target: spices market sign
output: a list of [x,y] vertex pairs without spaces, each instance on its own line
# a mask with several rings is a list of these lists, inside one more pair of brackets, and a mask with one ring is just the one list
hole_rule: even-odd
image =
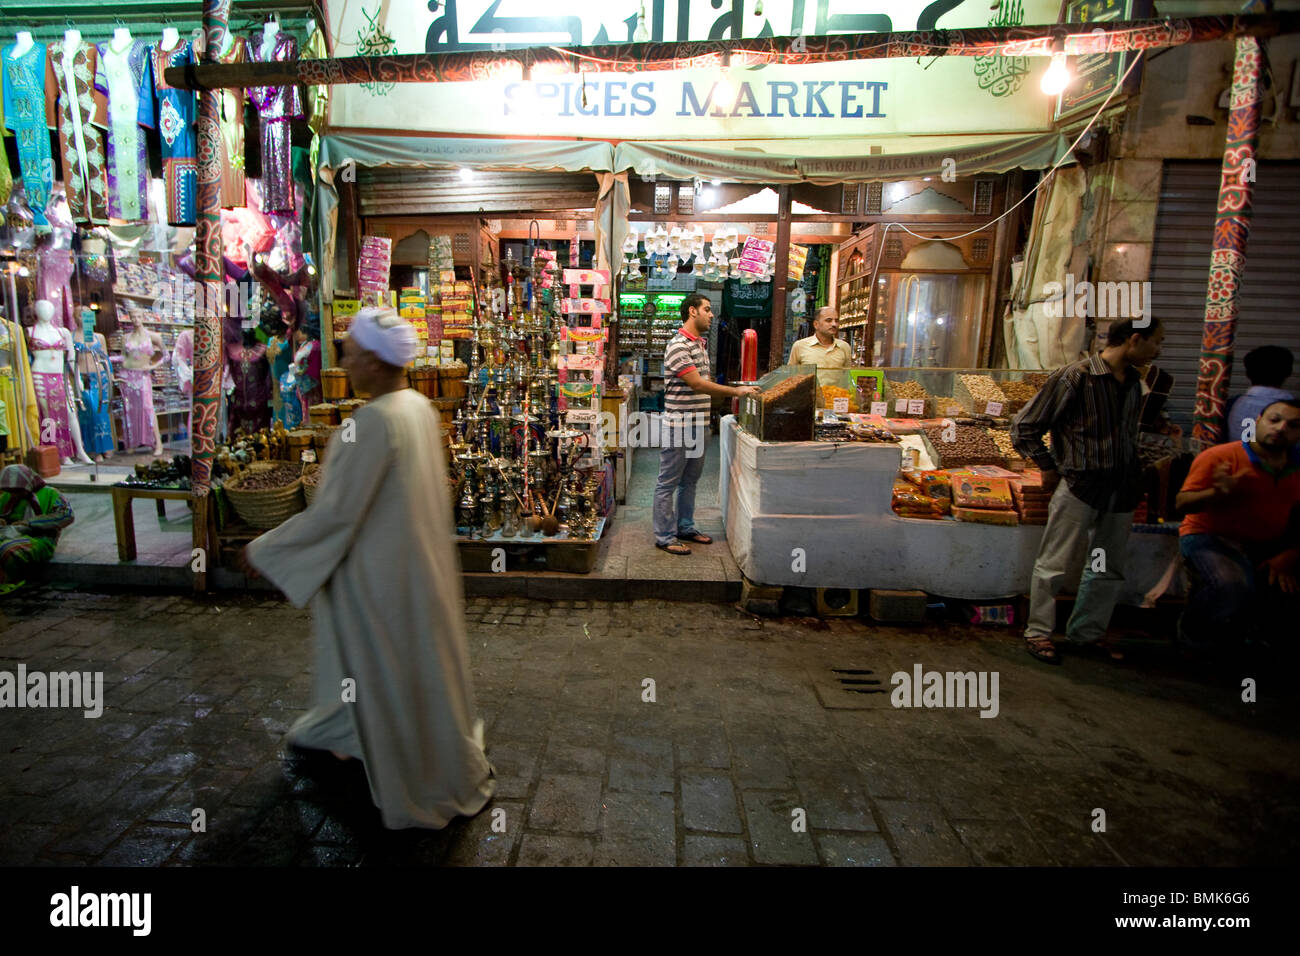
[[[517,73],[457,84],[373,84],[337,86],[331,98],[331,127],[497,135],[515,133],[607,139],[723,139],[826,138],[938,133],[1030,132],[1051,129],[1052,104],[1037,87],[1047,61],[1020,57],[942,57],[931,60],[887,59],[794,66],[778,64],[728,70],[696,69],[645,74],[587,72],[522,80]],[[536,0],[364,0],[330,4],[332,37],[337,57],[629,42],[636,23],[641,0],[611,0],[607,3],[561,0],[539,15]],[[766,0],[760,17],[742,0],[650,0],[644,5],[652,43],[776,35],[804,35],[1055,22],[1057,0],[1007,0],[990,16],[987,0],[881,0],[873,5],[842,0]]]

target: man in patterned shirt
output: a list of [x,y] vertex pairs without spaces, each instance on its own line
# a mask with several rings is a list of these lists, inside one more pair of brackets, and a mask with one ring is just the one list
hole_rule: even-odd
[[732,387],[711,381],[706,337],[713,318],[712,305],[706,296],[694,292],[681,303],[682,327],[667,344],[664,361],[665,389],[665,410],[663,418],[661,462],[653,509],[655,542],[657,547],[672,554],[683,555],[692,553],[681,541],[709,544],[713,539],[695,529],[694,512],[696,486],[704,465],[704,440],[709,424],[712,397],[735,397],[759,393],[756,387]]
[[[1142,393],[1138,368],[1156,359],[1164,332],[1157,320],[1152,317],[1140,328],[1130,318],[1113,323],[1107,331],[1107,345],[1101,352],[1052,372],[1040,391],[1013,419],[1010,436],[1017,452],[1041,468],[1043,488],[1053,494],[1031,581],[1029,617],[1025,634],[1029,654],[1047,663],[1061,663],[1051,639],[1056,619],[1055,595],[1083,569],[1074,608],[1065,631],[1070,643],[1100,647],[1117,660],[1123,655],[1106,641],[1106,629],[1124,581],[1124,564],[1141,473],[1137,447]],[[1103,566],[1088,559],[1089,547],[1102,550]],[[1049,452],[1041,438],[1050,431],[1052,446]]]

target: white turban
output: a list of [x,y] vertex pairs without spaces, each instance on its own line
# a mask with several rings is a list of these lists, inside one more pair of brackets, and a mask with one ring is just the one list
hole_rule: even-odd
[[418,337],[413,325],[400,318],[393,309],[369,307],[358,311],[348,329],[350,339],[363,350],[373,352],[383,361],[393,366],[404,367],[416,357],[418,349]]

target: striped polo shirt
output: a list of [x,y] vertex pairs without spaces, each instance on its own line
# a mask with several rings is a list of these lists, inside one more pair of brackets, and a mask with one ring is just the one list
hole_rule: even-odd
[[693,416],[696,424],[707,428],[712,404],[710,396],[703,392],[696,392],[684,381],[683,376],[694,370],[708,380],[711,373],[706,341],[683,327],[671,339],[666,348],[664,361],[665,387],[665,422],[688,421],[687,416]]

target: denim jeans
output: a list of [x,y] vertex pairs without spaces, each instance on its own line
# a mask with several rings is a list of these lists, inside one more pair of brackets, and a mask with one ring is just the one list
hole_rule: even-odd
[[1248,632],[1267,623],[1272,602],[1267,585],[1267,574],[1257,570],[1259,564],[1283,548],[1243,545],[1214,534],[1203,533],[1180,536],[1179,546],[1192,582],[1185,611],[1179,623],[1179,638],[1185,644],[1202,647],[1221,642],[1234,631],[1248,637]]
[[694,514],[696,487],[704,467],[704,446],[695,447],[696,457],[690,457],[685,447],[662,447],[661,452],[660,469],[654,497],[653,520],[656,545],[670,545],[678,534],[695,533]]
[[[1033,570],[1030,594],[1030,611],[1025,634],[1026,638],[1051,636],[1055,628],[1056,616],[1055,597],[1081,574],[1074,607],[1066,628],[1066,637],[1074,643],[1091,643],[1103,638],[1123,586],[1127,544],[1132,522],[1132,512],[1098,511],[1073,495],[1062,479],[1049,503],[1049,515]],[[1093,570],[1095,549],[1101,549],[1105,569]]]

